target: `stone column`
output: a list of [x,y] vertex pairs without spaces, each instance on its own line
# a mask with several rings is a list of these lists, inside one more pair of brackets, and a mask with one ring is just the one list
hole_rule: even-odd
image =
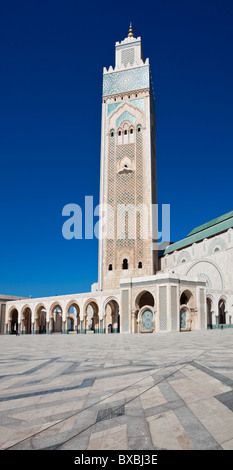
[[100,333],[104,333],[103,328],[103,319],[100,319]]
[[87,333],[86,332],[85,325],[85,320],[81,320],[81,331],[79,331],[83,334]]
[[133,312],[132,310],[131,317],[132,331],[131,331],[133,335],[135,333],[136,321],[136,317],[137,313],[135,309]]
[[53,332],[53,317],[50,317],[49,322],[49,334],[52,334]]

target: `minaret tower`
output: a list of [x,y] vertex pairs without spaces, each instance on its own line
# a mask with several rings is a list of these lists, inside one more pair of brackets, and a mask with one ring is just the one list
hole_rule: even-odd
[[152,205],[157,203],[156,190],[156,160],[155,137],[154,97],[148,58],[144,61],[140,36],[135,39],[131,23],[128,37],[115,45],[115,68],[103,69],[103,88],[101,150],[100,201],[100,207],[103,211],[100,220],[99,260],[99,290],[118,289],[122,278],[139,277],[155,274],[157,269],[157,251],[153,250],[153,238],[156,238],[156,231],[152,230],[154,209]]

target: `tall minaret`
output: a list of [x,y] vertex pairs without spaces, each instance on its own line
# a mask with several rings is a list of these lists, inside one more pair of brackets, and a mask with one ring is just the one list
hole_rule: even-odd
[[156,160],[155,137],[154,99],[149,62],[148,58],[144,61],[140,37],[135,38],[130,24],[128,37],[115,45],[115,68],[103,69],[103,88],[101,150],[100,201],[103,217],[100,221],[99,262],[99,290],[117,289],[120,285],[120,279],[127,277],[147,276],[155,274],[157,269],[157,251],[153,251],[153,238],[156,238],[156,230],[152,234],[153,216],[153,204],[157,203],[156,190]]

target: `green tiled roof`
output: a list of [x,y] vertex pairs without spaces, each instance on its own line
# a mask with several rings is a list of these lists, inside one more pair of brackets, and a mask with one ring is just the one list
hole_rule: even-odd
[[211,237],[217,234],[227,230],[233,227],[233,211],[228,213],[196,228],[185,238],[168,246],[164,251],[160,253],[160,256],[165,256],[163,255],[169,254],[175,251],[175,250],[179,250],[198,242],[206,238]]
[[233,211],[231,211],[227,213],[206,223],[199,226],[192,230],[187,236],[188,237],[193,235],[208,228],[218,224],[228,219],[233,217]]

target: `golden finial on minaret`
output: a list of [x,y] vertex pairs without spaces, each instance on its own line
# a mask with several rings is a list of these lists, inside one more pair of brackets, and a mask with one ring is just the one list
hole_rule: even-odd
[[132,24],[131,22],[130,25],[129,30],[128,37],[134,37],[133,33]]

